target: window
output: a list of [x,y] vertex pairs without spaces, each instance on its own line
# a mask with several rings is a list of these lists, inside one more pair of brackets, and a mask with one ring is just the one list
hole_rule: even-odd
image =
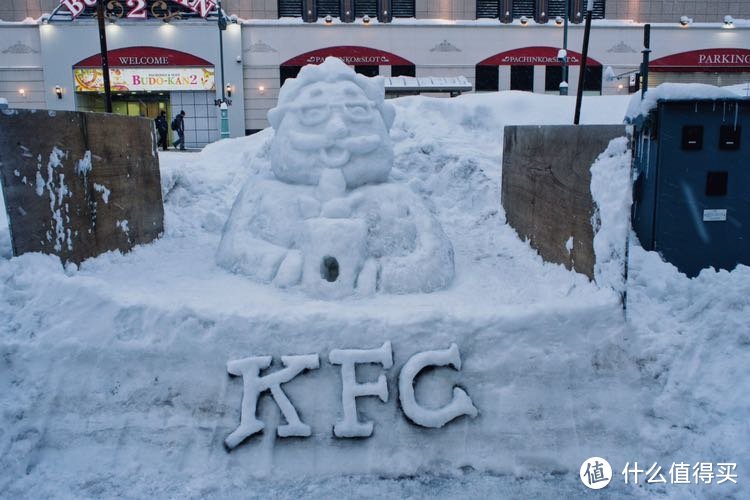
[[302,0],[278,0],[278,14],[279,18],[284,17],[302,17]]
[[719,150],[736,150],[740,148],[740,140],[742,127],[738,125],[721,125],[720,130]]
[[317,0],[317,14],[319,18],[324,18],[328,15],[335,18],[340,16],[340,0]]
[[584,81],[584,86],[583,90],[587,92],[596,92],[601,93],[602,87],[602,79],[603,73],[602,66],[587,66]]
[[533,91],[534,70],[534,66],[511,66],[511,81],[510,90]]
[[377,19],[377,0],[354,0],[355,12],[355,17],[360,18],[364,17],[364,15],[368,15],[371,18]]
[[481,66],[477,65],[475,73],[475,87],[476,91],[499,91],[499,71],[497,66]]
[[356,73],[358,73],[368,77],[378,76],[379,72],[379,67],[376,65],[359,65],[354,67]]
[[414,65],[392,65],[391,68],[391,76],[395,77],[400,76],[405,76],[414,77],[416,76],[415,67]]
[[563,70],[562,66],[547,66],[545,69],[545,92],[552,92],[559,93],[559,86],[562,81]]
[[[511,17],[517,19],[524,16],[531,20],[540,18],[542,12],[546,13],[546,18],[554,20],[558,16],[564,18],[565,14],[566,1],[569,2],[569,19],[579,21],[584,18],[576,19],[576,13],[579,12],[584,16],[587,0],[476,0],[476,18],[497,18],[507,10],[511,11]],[[606,0],[594,0],[592,15],[592,19],[605,19],[605,6]]]
[[280,66],[280,87],[282,86],[287,78],[296,78],[301,69],[301,66]]
[[415,0],[392,0],[391,7],[393,17],[400,18],[411,18],[415,17]]
[[512,16],[515,18],[521,18],[519,17],[524,16],[530,19],[535,19],[535,8],[536,0],[513,0]]
[[499,4],[498,0],[477,0],[476,9],[476,18],[499,18]]

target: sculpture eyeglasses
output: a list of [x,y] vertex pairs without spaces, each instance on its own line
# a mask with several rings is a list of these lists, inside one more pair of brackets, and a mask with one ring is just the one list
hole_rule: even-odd
[[318,125],[328,120],[331,116],[334,108],[338,110],[344,117],[348,121],[355,123],[362,123],[370,121],[373,116],[373,111],[376,105],[372,102],[368,101],[354,101],[356,102],[336,103],[315,103],[293,104],[288,105],[288,108],[296,111],[301,123],[306,126],[313,126]]

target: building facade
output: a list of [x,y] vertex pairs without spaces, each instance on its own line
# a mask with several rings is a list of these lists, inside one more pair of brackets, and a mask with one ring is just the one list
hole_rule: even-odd
[[[280,85],[304,65],[319,63],[327,56],[339,57],[363,74],[422,78],[465,77],[476,91],[516,90],[557,93],[565,75],[558,53],[566,37],[569,93],[577,92],[586,0],[533,0],[224,0],[221,5],[228,18],[227,30],[219,31],[216,0],[116,0],[108,2],[106,29],[115,112],[147,116],[166,110],[171,117],[183,108],[187,114],[188,146],[199,147],[218,138],[218,110],[214,102],[223,96],[230,98],[230,134],[236,137],[268,127],[266,112],[275,105]],[[585,93],[615,94],[633,92],[642,56],[644,22],[652,23],[650,85],[666,81],[699,82],[726,85],[750,81],[750,20],[750,0],[730,2],[595,0],[591,40],[584,83]],[[103,110],[99,38],[92,0],[15,0],[0,4],[0,8],[0,94],[13,107],[83,110]],[[85,8],[75,19],[69,9]]]

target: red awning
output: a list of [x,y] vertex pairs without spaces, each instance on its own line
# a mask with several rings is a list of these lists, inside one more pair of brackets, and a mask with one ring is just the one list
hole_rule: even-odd
[[[525,47],[499,53],[483,60],[477,64],[480,66],[529,66],[533,65],[556,66],[561,66],[562,64],[557,58],[559,48],[555,47],[541,46],[535,46],[533,47]],[[577,66],[581,64],[582,58],[581,54],[571,50],[567,50],[568,60],[568,65],[573,66]],[[602,64],[588,56],[587,66],[600,66]]]
[[[187,67],[214,67],[213,63],[191,54],[171,49],[145,46],[116,49],[108,51],[108,61],[110,67]],[[101,54],[97,53],[76,63],[73,68],[101,67]]]
[[657,72],[750,72],[750,50],[735,48],[711,48],[678,53],[652,60],[649,65],[649,70]]
[[338,58],[349,65],[381,65],[385,66],[390,65],[415,65],[412,62],[394,54],[382,50],[359,46],[335,46],[320,49],[302,54],[294,57],[282,63],[281,66],[303,66],[309,64],[320,64],[329,56]]

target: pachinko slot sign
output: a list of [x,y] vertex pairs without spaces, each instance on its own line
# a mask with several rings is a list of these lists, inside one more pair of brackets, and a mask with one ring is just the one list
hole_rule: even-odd
[[[146,19],[150,15],[159,18],[166,18],[179,17],[180,10],[184,12],[192,12],[205,19],[216,7],[216,0],[210,0],[110,0],[105,3],[105,16],[110,17],[125,17],[131,19]],[[77,18],[89,8],[95,8],[99,0],[60,0],[60,5],[68,10],[73,18]],[[170,9],[170,4],[176,8],[176,10]]]
[[[197,68],[110,68],[110,75],[111,90],[127,92],[148,91],[215,91],[215,79],[214,68],[195,67]],[[104,92],[103,74],[101,68],[74,68],[75,92]]]

